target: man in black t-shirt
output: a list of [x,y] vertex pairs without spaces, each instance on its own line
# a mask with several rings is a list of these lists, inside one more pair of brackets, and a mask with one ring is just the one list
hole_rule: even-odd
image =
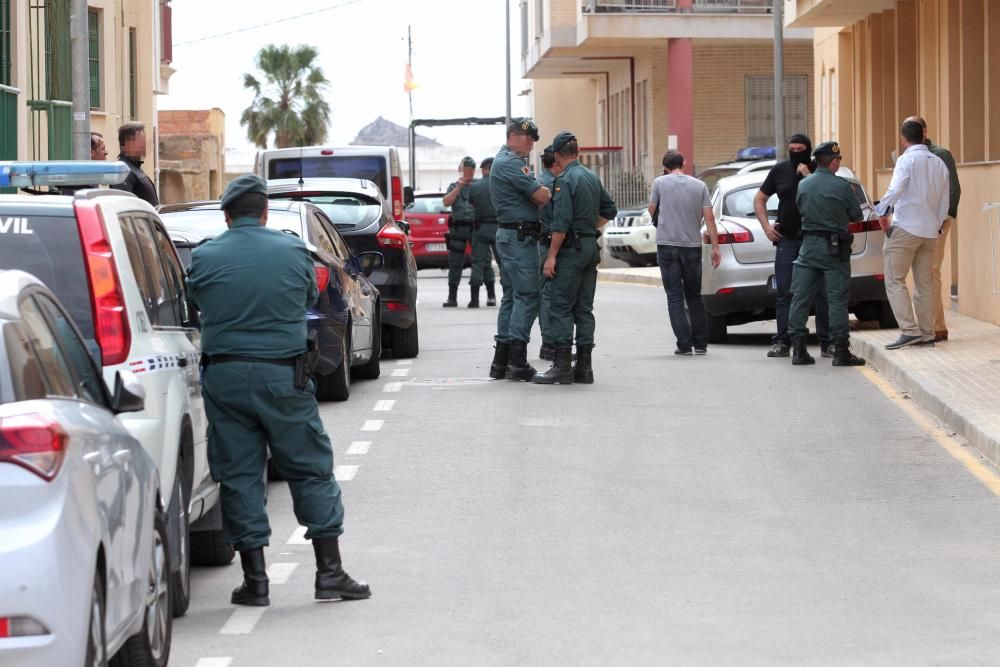
[[[777,291],[776,311],[777,331],[767,357],[788,357],[791,343],[788,331],[788,320],[792,294],[790,290],[794,262],[798,256],[802,241],[801,216],[796,203],[799,182],[815,170],[815,162],[811,161],[812,146],[810,138],[804,134],[795,134],[790,138],[788,146],[789,159],[777,163],[769,172],[755,198],[755,212],[765,234],[776,247],[773,286]],[[830,357],[828,328],[829,316],[825,283],[821,283],[816,293],[815,300],[817,334],[820,340],[822,357]],[[777,220],[773,225],[768,218],[767,200],[776,193],[778,198]]]

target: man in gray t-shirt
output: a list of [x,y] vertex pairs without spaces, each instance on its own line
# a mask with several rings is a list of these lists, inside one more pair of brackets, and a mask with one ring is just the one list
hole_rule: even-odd
[[665,173],[654,181],[649,207],[650,214],[656,216],[654,222],[657,226],[657,257],[663,285],[667,295],[669,317],[677,342],[675,353],[680,355],[703,354],[707,353],[707,321],[701,293],[702,252],[701,223],[704,217],[712,247],[711,258],[713,268],[717,268],[721,260],[718,243],[717,230],[707,187],[703,182],[683,173],[684,156],[676,151],[668,151],[663,158]]

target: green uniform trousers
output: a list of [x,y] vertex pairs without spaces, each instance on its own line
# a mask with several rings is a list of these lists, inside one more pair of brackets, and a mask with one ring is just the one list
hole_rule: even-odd
[[344,515],[340,488],[333,475],[333,456],[329,438],[324,430],[311,384],[306,391],[294,387],[293,368],[258,362],[228,362],[209,365],[204,372],[204,395],[208,423],[208,459],[213,479],[219,482],[224,539],[241,551],[268,545],[271,533],[265,508],[265,473],[268,447],[279,471],[288,482],[293,501],[293,511],[299,523],[307,528],[305,538],[335,537],[341,535]]
[[536,238],[528,235],[522,242],[517,239],[517,230],[499,229],[497,233],[497,249],[501,262],[501,284],[504,288],[499,311],[496,341],[506,343],[514,341],[529,343],[531,330],[539,311],[540,297],[540,278],[539,257]]
[[549,306],[548,322],[551,344],[558,346],[568,346],[573,343],[574,327],[576,331],[576,344],[581,347],[594,345],[595,322],[593,308],[597,279],[597,268],[600,258],[596,238],[580,238],[581,249],[577,250],[571,245],[563,245],[557,256],[555,277],[545,283]]
[[541,285],[539,315],[538,320],[543,344],[552,344],[549,318],[550,304],[550,293],[547,287],[548,279],[544,277],[544,263],[547,257],[549,246],[538,243],[539,269]]
[[492,264],[492,250],[496,240],[497,224],[493,223],[480,223],[472,236],[472,259],[470,283],[471,288],[477,288],[485,284],[495,284],[495,275]]
[[798,257],[794,262],[791,290],[793,296],[789,314],[788,331],[791,339],[808,335],[807,322],[814,296],[822,278],[826,278],[827,296],[829,311],[829,336],[832,341],[849,338],[849,320],[848,305],[851,271],[850,260],[832,256],[828,252],[828,243],[825,238],[809,235],[804,237]]
[[473,235],[472,222],[454,226],[449,229],[449,239],[447,243],[448,255],[448,287],[456,287],[460,285],[465,262],[465,256],[467,245],[472,243]]

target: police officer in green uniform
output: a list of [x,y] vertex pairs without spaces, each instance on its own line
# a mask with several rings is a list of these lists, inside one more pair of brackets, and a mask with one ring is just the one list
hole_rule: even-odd
[[489,177],[494,159],[490,157],[483,160],[480,165],[482,177],[473,182],[469,189],[469,199],[475,210],[475,222],[472,243],[472,264],[470,282],[472,293],[472,299],[469,304],[470,308],[478,307],[479,285],[485,285],[487,294],[487,306],[495,306],[495,275],[492,265],[492,255],[496,240],[497,225],[496,214],[490,194]]
[[[551,369],[534,375],[533,382],[540,384],[593,383],[592,356],[595,327],[593,308],[600,254],[597,239],[599,229],[617,214],[616,204],[592,171],[580,164],[578,141],[571,131],[561,131],[554,139],[552,145],[562,172],[555,181],[553,196],[553,216],[548,253],[543,267],[550,308],[549,321],[552,342],[555,347],[555,358]],[[574,368],[571,359],[574,325],[576,330],[577,361]]]
[[[547,280],[542,274],[542,285],[539,314],[539,325],[542,341],[539,358],[546,361],[553,361],[555,357],[555,348],[551,341],[549,318],[549,291],[545,287]],[[558,164],[552,144],[544,149],[541,157],[542,167],[542,172],[539,179],[542,184],[552,190],[556,179],[562,172],[562,167]],[[552,215],[553,201],[540,209],[540,219],[542,226],[542,236],[538,246],[540,271],[548,255],[549,245],[547,241],[551,239]]]
[[552,193],[536,179],[527,164],[527,158],[539,136],[534,121],[526,119],[514,119],[507,127],[507,140],[495,157],[489,181],[491,196],[498,218],[497,249],[501,264],[501,284],[504,290],[498,316],[495,354],[490,371],[490,378],[505,378],[515,381],[531,381],[536,371],[527,361],[527,346],[534,321],[538,314],[540,299],[540,278],[537,240],[540,235],[539,208],[548,203]]
[[[467,156],[462,159],[458,169],[460,174],[459,179],[448,186],[448,191],[443,200],[444,205],[452,208],[446,235],[446,244],[448,251],[448,283],[449,293],[448,300],[443,303],[443,307],[457,307],[457,293],[461,280],[467,246],[472,243],[475,220],[475,209],[469,198],[471,186],[473,182],[476,163],[471,157]],[[478,296],[479,286],[472,286],[472,302],[469,307],[478,307]]]
[[189,294],[200,311],[203,385],[208,422],[208,458],[213,479],[219,482],[224,537],[240,554],[245,582],[232,593],[232,604],[264,606],[270,603],[263,547],[269,543],[270,529],[265,508],[265,472],[268,448],[279,471],[289,483],[295,516],[313,543],[317,567],[314,596],[320,600],[370,597],[369,587],[352,579],[342,568],[339,545],[344,515],[340,489],[334,477],[331,443],[320,419],[311,381],[305,369],[307,346],[306,310],[318,297],[313,260],[301,239],[267,227],[266,182],[256,175],[243,175],[231,182],[220,201],[229,230],[194,250],[188,278]]
[[794,265],[791,286],[793,297],[790,309],[788,328],[792,343],[792,363],[796,365],[814,364],[815,360],[806,349],[807,321],[814,295],[821,281],[825,276],[829,309],[829,331],[834,366],[862,366],[866,362],[852,353],[849,344],[848,303],[851,269],[850,263],[852,235],[848,232],[848,224],[862,219],[862,212],[849,182],[835,175],[840,168],[842,156],[838,142],[825,142],[817,147],[813,154],[817,162],[817,170],[799,183],[796,201],[802,216],[802,245]]

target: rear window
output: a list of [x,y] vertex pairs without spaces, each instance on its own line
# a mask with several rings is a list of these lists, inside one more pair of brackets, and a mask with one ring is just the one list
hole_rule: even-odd
[[385,198],[389,199],[387,171],[387,159],[379,156],[323,156],[319,157],[272,158],[268,162],[268,179],[309,178],[349,178],[369,180],[376,184]]
[[407,209],[408,212],[416,214],[428,214],[445,213],[450,212],[450,208],[443,204],[443,197],[422,197],[416,198],[413,202]]
[[88,277],[85,266],[81,242],[74,218],[69,216],[0,216],[0,265],[5,269],[17,269],[30,273],[46,284],[64,306],[89,344],[94,344],[94,333]]
[[[756,215],[754,206],[756,194],[760,187],[751,187],[731,192],[724,198],[723,215],[746,218],[754,218]],[[773,219],[777,217],[778,199],[776,194],[770,196],[766,203],[768,217]]]

